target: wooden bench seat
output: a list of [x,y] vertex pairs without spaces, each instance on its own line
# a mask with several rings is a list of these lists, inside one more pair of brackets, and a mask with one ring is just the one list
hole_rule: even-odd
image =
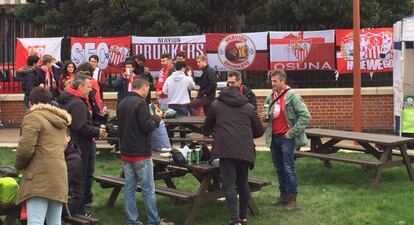
[[19,220],[20,212],[20,207],[19,205],[11,204],[0,204],[0,216],[6,215],[4,216],[6,216],[3,222],[0,218],[0,224],[3,225],[14,225],[15,221],[18,220]]
[[[367,151],[361,146],[359,145],[349,145],[341,144],[337,144],[332,147],[335,147],[339,149],[356,151],[365,152]],[[397,156],[401,156],[401,154],[399,150],[398,149],[394,149],[392,152],[393,155]],[[414,157],[414,152],[411,150],[407,150],[407,155],[411,157]]]
[[253,178],[249,178],[248,181],[249,187],[252,193],[253,192],[259,191],[263,188],[262,187],[266,186],[271,185],[271,181],[267,181]]
[[170,141],[174,143],[179,142],[191,142],[195,141],[203,143],[212,143],[214,142],[213,138],[207,138],[203,137],[197,138],[177,138],[173,137],[169,139],[171,140]]
[[[165,187],[156,187],[155,189],[155,193],[162,196],[167,197],[168,197],[182,201],[190,201],[196,194],[191,193],[182,191],[176,189]],[[101,176],[96,176],[94,179],[100,184],[102,188],[121,187],[125,186],[125,182],[124,178],[103,175]],[[137,191],[141,191],[141,187],[138,183],[137,187]]]
[[260,188],[266,186],[271,185],[271,181],[262,180],[254,178],[249,178],[248,181],[250,187],[258,187]]
[[308,151],[295,151],[295,153],[294,153],[296,157],[308,157],[317,158],[322,160],[326,160],[342,162],[348,163],[361,165],[368,166],[377,166],[383,163],[379,162],[380,161],[371,161],[359,159],[350,158],[346,158],[338,156],[326,154],[316,153]]

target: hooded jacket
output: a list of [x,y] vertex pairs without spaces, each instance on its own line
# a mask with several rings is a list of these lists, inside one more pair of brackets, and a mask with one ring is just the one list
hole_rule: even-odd
[[261,137],[264,133],[264,129],[260,120],[256,113],[254,106],[248,102],[247,98],[241,94],[239,88],[235,87],[228,87],[222,90],[217,101],[213,102],[209,113],[205,120],[203,132],[206,136],[214,132],[214,147],[212,151],[212,158],[222,158],[237,159],[247,161],[253,166],[255,161],[255,147],[253,139]]
[[67,112],[63,110],[48,104],[37,104],[32,106],[24,118],[22,122],[20,133],[20,140],[17,148],[15,164],[16,169],[23,172],[23,179],[16,198],[17,205],[18,204],[32,197],[42,197],[60,202],[66,203],[68,194],[67,169],[64,154],[64,136],[66,132],[66,128],[71,122],[71,117]]
[[68,205],[71,213],[79,213],[79,210],[81,207],[84,195],[83,188],[83,164],[80,150],[79,150],[74,142],[70,141],[66,150],[65,151],[65,159],[67,167],[68,179],[69,195],[70,197]]
[[167,94],[168,96],[168,104],[170,104],[185,105],[190,103],[190,99],[189,92],[187,92],[193,89],[194,89],[195,84],[192,78],[192,77],[187,76],[181,71],[176,71],[172,73],[172,75],[168,77],[163,87],[163,93]]
[[66,110],[72,117],[72,124],[69,126],[71,130],[71,137],[73,141],[77,144],[83,154],[88,155],[92,150],[92,146],[93,138],[99,136],[99,128],[93,126],[91,113],[88,107],[89,102],[88,102],[87,98],[84,98],[79,95],[74,93],[78,92],[70,87],[68,87],[66,91],[60,95],[58,100],[62,108]]

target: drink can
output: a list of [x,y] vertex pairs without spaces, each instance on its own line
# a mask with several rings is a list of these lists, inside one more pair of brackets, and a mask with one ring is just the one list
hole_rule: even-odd
[[193,152],[190,148],[187,152],[187,164],[190,165],[192,164],[193,160]]
[[264,104],[263,109],[263,110],[265,114],[265,120],[269,120],[270,119],[269,116],[269,104]]
[[202,149],[200,145],[198,145],[194,150],[194,162],[196,163],[200,163],[201,159],[201,151]]
[[[99,127],[100,129],[104,129],[106,132],[106,125],[105,124],[101,124]],[[102,139],[101,137],[100,139]]]

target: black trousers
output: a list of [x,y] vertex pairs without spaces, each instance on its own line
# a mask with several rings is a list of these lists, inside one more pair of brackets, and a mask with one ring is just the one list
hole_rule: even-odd
[[[239,219],[245,219],[247,215],[248,202],[250,195],[250,190],[248,184],[248,174],[250,166],[250,163],[247,161],[236,159],[221,158],[219,163],[225,195],[229,212],[230,214],[230,219],[233,224],[239,221]],[[237,197],[237,190],[239,194],[239,200]]]

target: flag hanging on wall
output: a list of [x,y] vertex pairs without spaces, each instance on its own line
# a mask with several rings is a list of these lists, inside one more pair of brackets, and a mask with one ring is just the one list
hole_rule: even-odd
[[259,32],[257,33],[248,33],[226,34],[211,34],[213,33],[206,34],[207,42],[207,54],[208,64],[217,71],[245,70],[250,71],[268,71],[268,45],[267,41],[268,37],[268,32]]
[[335,59],[334,50],[335,46],[334,41],[334,30],[323,30],[321,31],[307,31],[277,32],[270,32],[270,70],[279,69],[287,71],[314,70],[334,70],[335,66]]
[[125,60],[129,55],[131,42],[131,38],[127,36],[123,37],[105,38],[71,38],[71,60],[78,66],[83,63],[88,62],[90,56],[96,54],[99,58],[98,67],[102,70],[107,73],[122,73],[123,69],[123,64]]
[[62,37],[56,37],[54,38],[17,38],[15,55],[16,53],[15,68],[18,69],[27,65],[27,60],[28,56],[33,55],[37,55],[41,60],[44,55],[48,54],[55,58],[56,60],[61,61],[61,47]]
[[[393,28],[377,28],[373,29],[360,29],[360,54],[361,64],[360,62],[361,73],[376,72],[391,72],[393,68]],[[337,69],[339,73],[352,73],[353,69],[353,30],[336,30],[336,40],[337,50],[336,54],[337,60]]]

